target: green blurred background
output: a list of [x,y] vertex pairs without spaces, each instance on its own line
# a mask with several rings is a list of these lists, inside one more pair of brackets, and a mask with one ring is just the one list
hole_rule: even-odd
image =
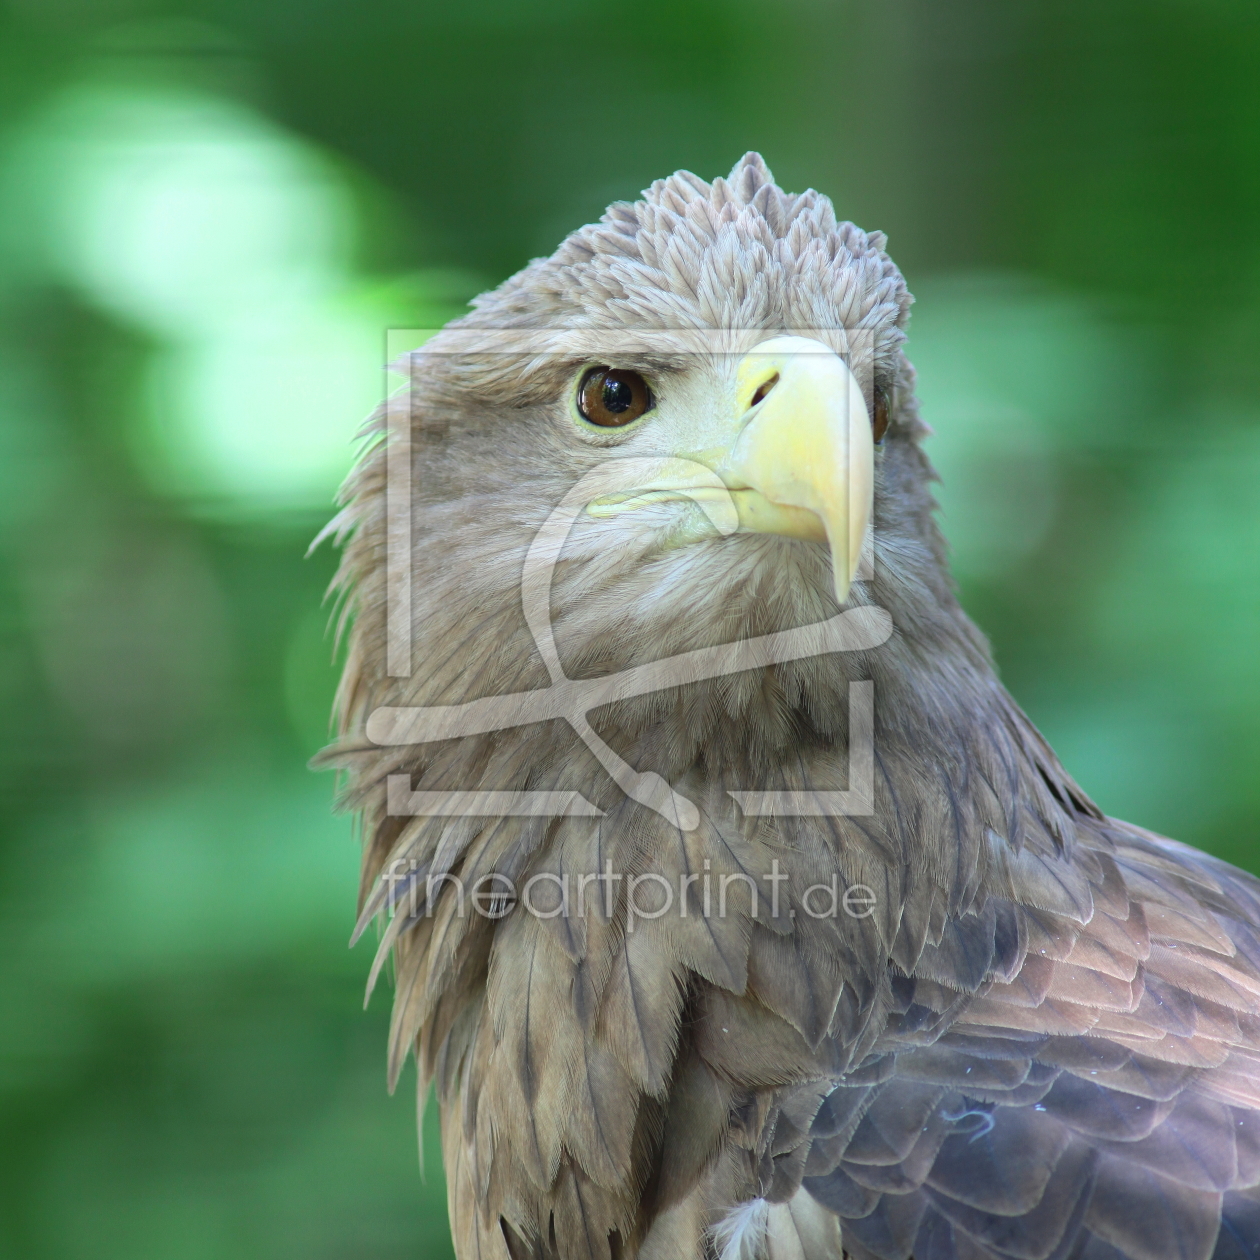
[[353,432],[380,392],[385,328],[438,323],[616,199],[681,166],[712,178],[758,147],[787,189],[821,188],[844,216],[885,231],[919,301],[911,335],[964,600],[988,632],[1008,683],[1103,808],[1257,868],[1260,799],[1260,8],[1246,0],[757,2],[425,0],[9,0],[0,19],[0,981],[0,1251],[24,1259],[448,1257],[443,1193],[430,1116],[426,1183],[418,1176],[409,1085],[391,1100],[383,1089],[387,995],[359,1010],[368,955],[348,952],[357,857],[348,822],[330,814],[331,781],[304,768],[324,736],[334,673],[321,598],[334,564],[328,547],[302,557],[350,460]]

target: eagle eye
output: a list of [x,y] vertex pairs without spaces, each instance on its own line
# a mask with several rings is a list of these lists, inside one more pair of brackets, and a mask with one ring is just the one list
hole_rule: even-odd
[[652,407],[652,396],[645,380],[639,373],[630,370],[596,367],[586,372],[581,381],[578,393],[578,409],[585,420],[601,427],[618,427],[626,425],[637,419]]
[[872,415],[872,422],[873,440],[877,444],[882,442],[887,430],[889,418],[889,401],[887,391],[877,385],[874,391]]

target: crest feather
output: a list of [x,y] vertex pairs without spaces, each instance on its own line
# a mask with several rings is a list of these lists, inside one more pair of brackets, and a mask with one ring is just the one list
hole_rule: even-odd
[[815,190],[790,195],[777,186],[762,156],[748,151],[726,177],[708,182],[685,169],[652,183],[637,202],[614,202],[598,221],[572,232],[550,258],[539,259],[497,290],[478,299],[464,325],[631,328],[868,329],[875,333],[869,352],[888,377],[896,374],[911,297],[898,270],[884,251],[885,237],[836,218],[830,199]]

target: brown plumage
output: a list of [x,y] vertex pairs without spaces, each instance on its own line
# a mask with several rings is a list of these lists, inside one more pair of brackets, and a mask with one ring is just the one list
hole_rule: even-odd
[[[412,443],[410,677],[387,669],[386,441],[370,448],[346,487],[341,582],[354,621],[339,703],[342,736],[329,753],[364,824],[363,922],[380,915],[396,972],[390,1079],[414,1049],[422,1093],[437,1085],[453,1232],[460,1259],[666,1260],[857,1257],[885,1260],[1239,1260],[1260,1255],[1260,884],[1204,854],[1099,814],[997,680],[983,638],[956,604],[935,522],[910,366],[900,351],[911,299],[879,236],[836,221],[825,197],[783,194],[753,153],[713,185],[681,172],[609,212],[476,303],[474,311],[412,358],[410,390],[376,418],[377,433],[399,418]],[[624,794],[572,723],[559,717],[423,743],[373,743],[367,720],[380,707],[447,705],[546,688],[552,675],[522,611],[523,558],[550,512],[585,474],[611,458],[690,454],[731,387],[730,363],[765,338],[799,329],[831,346],[889,429],[874,457],[873,534],[845,607],[891,614],[892,635],[876,645],[766,664],[606,701],[589,714],[598,737],[640,773],[655,772],[699,812],[694,828]],[[549,616],[564,676],[592,680],[666,657],[820,622],[839,612],[827,543],[770,532],[719,533],[696,504],[674,496],[642,509],[580,516],[554,569]],[[480,914],[457,895],[491,873],[549,888],[603,870],[661,877],[683,892],[669,913],[629,920],[625,878],[551,918],[511,903]],[[842,791],[848,784],[852,680],[875,686],[872,808],[831,816],[746,815],[730,791]],[[590,816],[429,816],[387,812],[388,776],[414,791],[575,791],[602,812]],[[606,364],[643,374],[657,406],[626,429],[583,427],[572,407],[585,367]],[[813,917],[804,896],[832,879],[872,890],[872,913]],[[540,334],[543,342],[515,350],[449,340],[482,329]],[[725,914],[703,904],[706,882],[727,884]],[[608,349],[620,334],[647,331],[648,348]]]

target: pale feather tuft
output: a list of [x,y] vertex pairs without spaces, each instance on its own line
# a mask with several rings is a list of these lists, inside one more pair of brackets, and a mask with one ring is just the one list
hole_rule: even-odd
[[720,1260],[764,1260],[771,1205],[762,1197],[736,1204],[714,1226],[712,1232]]

